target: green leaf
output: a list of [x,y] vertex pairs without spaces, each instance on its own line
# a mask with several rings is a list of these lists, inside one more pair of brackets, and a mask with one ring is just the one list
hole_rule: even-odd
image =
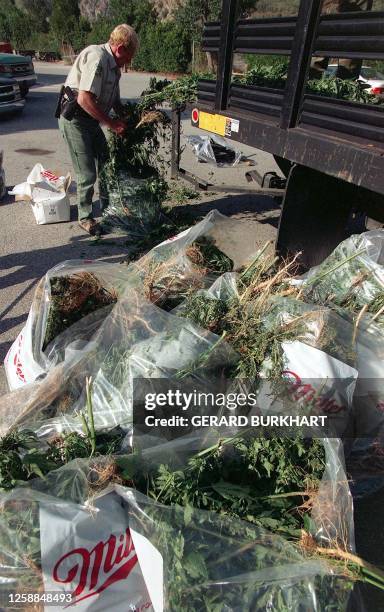
[[188,526],[190,523],[192,518],[193,512],[193,508],[191,505],[187,504],[184,509],[184,518],[185,526]]
[[185,571],[193,578],[208,578],[208,572],[203,556],[195,551],[190,553],[184,558],[183,562]]
[[246,486],[236,485],[225,481],[221,481],[210,486],[215,491],[225,499],[231,500],[234,498],[243,499],[247,499],[254,500],[249,494],[250,489]]

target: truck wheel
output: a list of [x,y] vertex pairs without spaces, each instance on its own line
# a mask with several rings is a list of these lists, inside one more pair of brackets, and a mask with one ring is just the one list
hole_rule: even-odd
[[276,163],[280,170],[286,178],[288,178],[290,171],[292,167],[293,163],[287,159],[276,155],[272,156],[274,157]]
[[277,242],[277,251],[280,256],[286,258],[300,252],[299,262],[304,269],[314,266],[322,262],[346,236],[346,229],[351,211],[355,186],[346,182],[310,168],[293,164],[288,180],[280,218]]

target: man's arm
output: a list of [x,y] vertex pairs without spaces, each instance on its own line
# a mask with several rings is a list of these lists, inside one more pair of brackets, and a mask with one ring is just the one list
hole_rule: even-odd
[[113,131],[118,135],[122,135],[126,128],[126,122],[119,119],[111,119],[107,114],[103,112],[97,104],[95,95],[88,91],[80,90],[77,99],[78,104],[90,115]]

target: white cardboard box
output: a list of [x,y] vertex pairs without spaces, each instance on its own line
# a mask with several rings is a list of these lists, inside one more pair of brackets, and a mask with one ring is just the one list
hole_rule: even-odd
[[67,192],[71,182],[71,175],[68,173],[65,177],[49,170],[45,170],[39,162],[34,167],[28,176],[26,182],[16,185],[8,194],[15,195],[15,201],[30,201],[37,224],[46,224],[69,221],[70,219],[70,204]]
[[70,203],[68,195],[66,192],[62,193],[52,193],[52,195],[45,199],[38,201],[31,201],[32,210],[36,220],[37,224],[46,224],[70,221]]

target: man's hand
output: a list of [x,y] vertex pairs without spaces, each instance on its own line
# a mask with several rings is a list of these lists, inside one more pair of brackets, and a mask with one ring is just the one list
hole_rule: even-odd
[[108,122],[107,127],[117,134],[118,136],[122,136],[126,130],[127,124],[126,122],[120,119],[112,119]]

